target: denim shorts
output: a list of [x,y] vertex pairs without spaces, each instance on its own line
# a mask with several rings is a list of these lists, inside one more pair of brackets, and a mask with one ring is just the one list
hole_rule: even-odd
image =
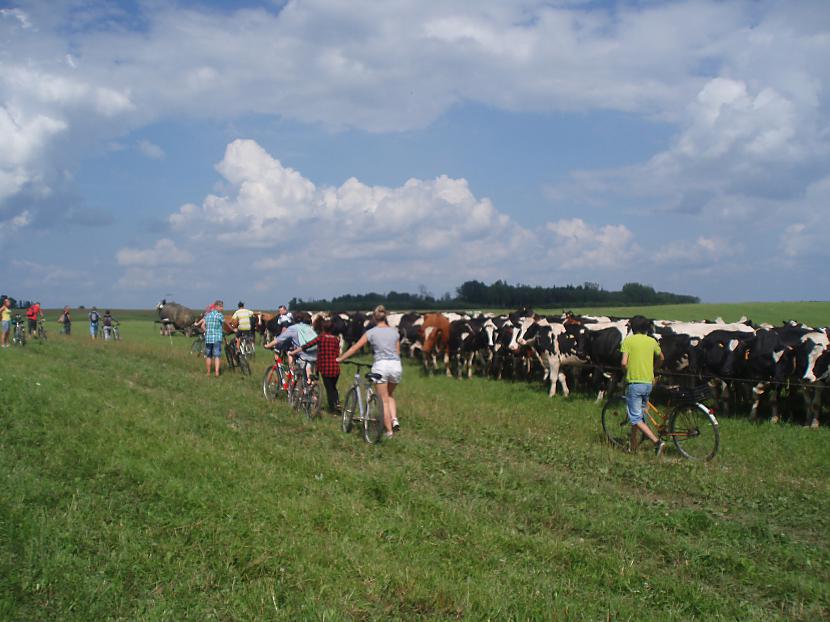
[[401,383],[402,373],[402,368],[400,360],[379,360],[374,362],[371,372],[379,374],[383,377],[376,383],[381,384],[389,382],[396,384]]
[[650,383],[631,383],[627,385],[626,396],[627,410],[629,421],[633,426],[643,421],[643,414],[647,404],[653,385]]
[[2,333],[6,333],[9,332],[10,328],[10,322],[9,320],[6,320],[2,321]]
[[222,349],[222,342],[209,343],[205,343],[205,347],[204,354],[205,358],[220,358]]
[[95,336],[97,332],[98,324],[96,323],[90,323],[90,335],[94,337]]

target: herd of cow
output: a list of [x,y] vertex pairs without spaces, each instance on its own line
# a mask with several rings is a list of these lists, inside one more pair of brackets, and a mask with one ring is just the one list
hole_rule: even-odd
[[[558,387],[566,397],[575,384],[595,390],[599,399],[622,379],[620,344],[629,331],[627,319],[576,315],[568,312],[560,315],[540,315],[527,308],[509,314],[423,313],[390,313],[387,320],[400,331],[403,354],[421,359],[426,372],[437,372],[440,360],[446,375],[460,378],[479,374],[493,377],[531,380],[538,377],[549,384],[549,396],[555,396]],[[809,425],[817,428],[826,391],[830,385],[830,329],[815,329],[791,320],[779,326],[755,325],[748,320],[734,323],[654,320],[654,334],[666,358],[660,373],[676,384],[693,385],[708,381],[716,393],[721,411],[747,404],[751,419],[758,419],[766,401],[769,405],[771,422],[780,420],[779,406],[785,398],[788,412],[802,411]],[[324,314],[334,322],[334,331],[348,348],[372,325],[369,313],[353,312]],[[162,321],[188,333],[197,314],[177,304],[164,302],[157,307]],[[256,330],[267,340],[278,328],[275,314],[256,313]]]

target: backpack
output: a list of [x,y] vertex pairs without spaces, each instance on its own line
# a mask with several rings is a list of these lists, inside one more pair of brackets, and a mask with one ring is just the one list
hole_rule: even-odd
[[90,321],[92,323],[96,323],[98,322],[100,317],[99,315],[96,311],[92,311],[89,315]]
[[[297,332],[299,344],[301,346],[314,339],[317,335],[312,327],[303,323],[297,324]],[[317,347],[315,346],[310,350],[313,350]]]

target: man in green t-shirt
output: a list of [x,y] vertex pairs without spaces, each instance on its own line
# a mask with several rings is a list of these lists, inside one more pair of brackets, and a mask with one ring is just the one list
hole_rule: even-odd
[[656,340],[647,334],[652,323],[645,316],[638,315],[631,318],[629,325],[633,334],[624,339],[621,346],[622,358],[622,365],[626,372],[627,387],[626,394],[627,409],[629,420],[632,426],[631,435],[631,451],[635,450],[640,430],[655,444],[655,452],[659,457],[664,447],[664,442],[659,439],[644,420],[643,416],[654,382],[654,360],[657,356],[661,362],[665,359]]

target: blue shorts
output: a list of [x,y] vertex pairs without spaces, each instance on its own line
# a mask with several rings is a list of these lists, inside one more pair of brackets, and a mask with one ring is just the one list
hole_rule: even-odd
[[94,337],[96,335],[98,326],[97,323],[90,323],[90,335]]
[[206,343],[204,353],[205,358],[221,358],[222,342],[209,343]]
[[627,410],[629,421],[633,426],[643,421],[643,414],[647,404],[653,385],[650,383],[631,383],[627,385],[626,396]]
[[10,328],[10,322],[9,320],[6,320],[2,321],[2,333],[6,333],[9,332]]

